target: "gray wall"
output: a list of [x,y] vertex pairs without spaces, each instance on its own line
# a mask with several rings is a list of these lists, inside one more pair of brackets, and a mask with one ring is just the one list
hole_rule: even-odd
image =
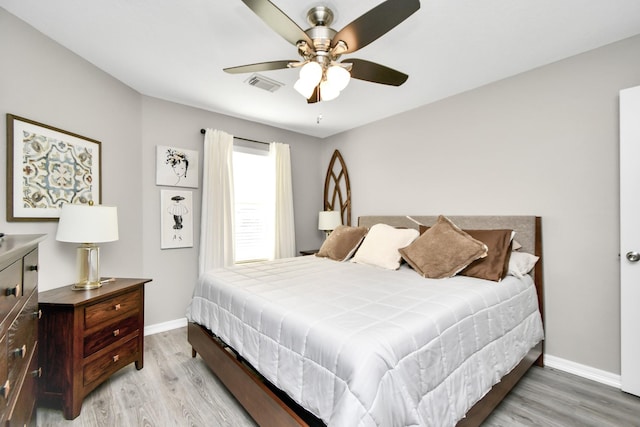
[[354,217],[363,214],[533,214],[543,217],[543,227],[547,352],[551,355],[614,373],[620,373],[619,284],[619,218],[618,93],[620,89],[640,85],[640,37],[636,37],[556,63],[330,138],[324,148],[325,164],[336,147],[341,151],[348,166],[351,179]]
[[[0,153],[6,158],[6,113],[10,113],[101,141],[102,151],[102,204],[118,206],[120,241],[101,245],[102,272],[105,276],[112,275],[135,277],[141,274],[143,244],[139,230],[142,225],[141,136],[140,112],[142,99],[139,94],[59,45],[0,8],[0,57],[2,61],[0,73]],[[75,248],[73,244],[55,242],[56,222],[6,223],[6,164],[3,160],[0,164],[0,229],[5,233],[46,233],[49,237],[41,244],[40,259],[40,286],[44,290],[72,283],[75,279]]]
[[[101,274],[105,276],[153,278],[146,291],[146,326],[182,319],[196,279],[199,235],[199,216],[195,224],[193,248],[160,250],[160,187],[155,185],[155,145],[167,145],[196,150],[202,155],[203,127],[217,128],[247,138],[288,143],[291,147],[296,235],[296,245],[302,249],[317,247],[322,243],[322,233],[317,230],[317,212],[322,208],[323,170],[318,160],[322,146],[318,139],[254,123],[143,96],[54,42],[0,7],[0,57],[3,61],[0,71],[0,129],[6,128],[6,112],[102,141],[102,158],[103,204],[118,206],[120,241],[101,245]],[[0,230],[6,233],[44,233],[49,236],[40,246],[40,287],[42,291],[70,284],[75,280],[75,245],[55,241],[57,222],[6,223],[6,215],[0,215]],[[6,211],[6,162],[0,162],[1,212]],[[200,190],[194,189],[194,212],[200,212]],[[0,132],[0,153],[6,153],[6,133]]]

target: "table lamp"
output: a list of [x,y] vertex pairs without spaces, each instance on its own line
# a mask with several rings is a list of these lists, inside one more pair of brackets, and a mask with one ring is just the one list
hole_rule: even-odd
[[55,240],[63,242],[80,243],[77,249],[77,281],[71,288],[75,290],[84,290],[98,288],[102,285],[99,272],[99,248],[96,243],[109,242],[119,240],[118,231],[117,208],[112,206],[77,204],[64,204],[61,209],[58,227]]
[[326,232],[326,237],[328,237],[331,232],[340,225],[342,224],[342,220],[341,215],[339,211],[319,211],[318,229]]

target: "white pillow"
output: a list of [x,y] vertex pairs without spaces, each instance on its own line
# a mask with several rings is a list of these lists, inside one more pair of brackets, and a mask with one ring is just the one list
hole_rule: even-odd
[[527,274],[532,270],[539,258],[539,257],[528,253],[522,252],[518,252],[512,251],[510,257],[509,261],[508,274],[520,278]]
[[371,227],[364,240],[351,261],[356,263],[367,264],[393,270],[399,269],[401,256],[398,250],[412,243],[419,235],[418,230],[412,229],[397,229],[391,226],[384,224],[377,224]]

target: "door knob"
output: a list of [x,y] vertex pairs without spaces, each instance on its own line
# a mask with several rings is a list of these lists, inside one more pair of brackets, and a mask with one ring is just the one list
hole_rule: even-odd
[[627,260],[631,262],[636,262],[640,261],[640,253],[633,251],[631,251],[626,254],[626,256]]

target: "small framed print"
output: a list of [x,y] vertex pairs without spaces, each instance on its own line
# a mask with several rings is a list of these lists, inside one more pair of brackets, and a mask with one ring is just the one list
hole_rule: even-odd
[[184,248],[193,246],[193,224],[194,218],[192,204],[192,191],[161,190],[161,249]]
[[65,203],[84,204],[101,202],[101,143],[96,140],[7,113],[7,221],[58,221],[61,207]]
[[156,153],[156,185],[198,188],[198,151],[158,145]]

